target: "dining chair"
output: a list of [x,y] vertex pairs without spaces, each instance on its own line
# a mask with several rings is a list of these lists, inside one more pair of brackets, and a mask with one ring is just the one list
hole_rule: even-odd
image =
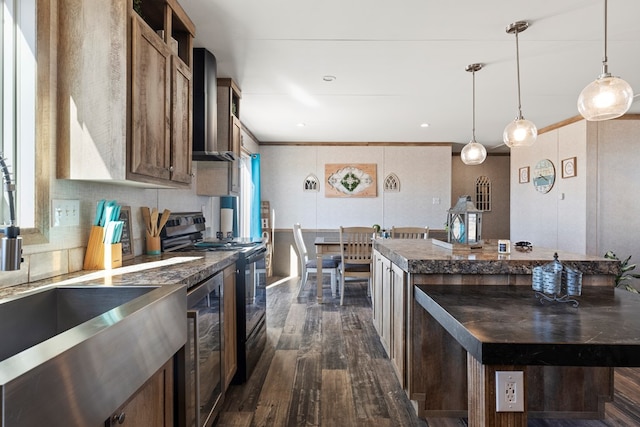
[[[295,244],[297,249],[300,263],[300,276],[301,278],[298,293],[298,297],[299,297],[307,282],[309,274],[313,273],[317,275],[317,259],[314,257],[310,259],[302,235],[301,225],[297,222],[293,227],[293,232]],[[339,271],[338,269],[340,261],[335,259],[322,259],[322,270],[323,274],[330,273],[331,277],[331,286],[332,296],[335,297],[337,288]],[[321,278],[317,278],[317,280],[321,280]]]
[[429,227],[394,227],[392,226],[390,234],[391,234],[391,238],[412,239],[428,239],[429,231]]
[[367,295],[371,295],[371,270],[372,248],[372,240],[374,232],[373,227],[344,227],[340,226],[340,233],[341,256],[340,271],[340,304],[343,305],[344,301],[344,289],[346,277],[353,277],[367,280],[368,284]]

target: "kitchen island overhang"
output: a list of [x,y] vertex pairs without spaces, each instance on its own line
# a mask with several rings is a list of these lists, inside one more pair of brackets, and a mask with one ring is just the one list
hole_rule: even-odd
[[630,293],[624,290],[597,287],[588,289],[580,298],[580,306],[576,308],[571,305],[543,302],[536,299],[532,290],[518,286],[491,286],[419,285],[414,288],[415,301],[424,309],[470,354],[482,364],[608,367],[615,366],[640,367],[640,317],[636,315],[640,310],[640,295]]

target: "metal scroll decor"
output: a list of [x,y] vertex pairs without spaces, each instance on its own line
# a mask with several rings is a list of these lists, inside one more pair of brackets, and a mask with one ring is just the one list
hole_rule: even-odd
[[578,271],[562,265],[558,260],[558,254],[554,253],[554,261],[545,265],[534,267],[532,275],[532,287],[535,292],[535,296],[539,299],[541,303],[548,301],[568,303],[572,303],[574,307],[578,307],[579,303],[574,297],[581,296],[582,280],[582,273]]
[[325,164],[325,177],[326,181],[325,192],[325,197],[377,197],[376,164]]

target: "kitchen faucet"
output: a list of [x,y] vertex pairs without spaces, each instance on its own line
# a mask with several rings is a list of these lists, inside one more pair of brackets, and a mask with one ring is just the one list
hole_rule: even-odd
[[3,176],[4,188],[7,193],[10,215],[10,221],[9,225],[0,227],[0,232],[5,233],[1,240],[0,253],[0,271],[8,271],[19,270],[22,259],[22,238],[19,236],[20,230],[16,224],[15,205],[15,185],[11,180],[9,170],[6,164],[6,160],[0,153],[0,167]]

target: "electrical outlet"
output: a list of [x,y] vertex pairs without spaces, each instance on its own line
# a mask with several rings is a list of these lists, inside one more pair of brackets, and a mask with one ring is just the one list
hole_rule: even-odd
[[80,222],[80,204],[79,200],[57,200],[53,199],[51,204],[52,208],[51,222],[52,227],[71,226],[79,226]]
[[523,371],[496,371],[495,375],[496,389],[496,412],[524,412],[524,376]]

